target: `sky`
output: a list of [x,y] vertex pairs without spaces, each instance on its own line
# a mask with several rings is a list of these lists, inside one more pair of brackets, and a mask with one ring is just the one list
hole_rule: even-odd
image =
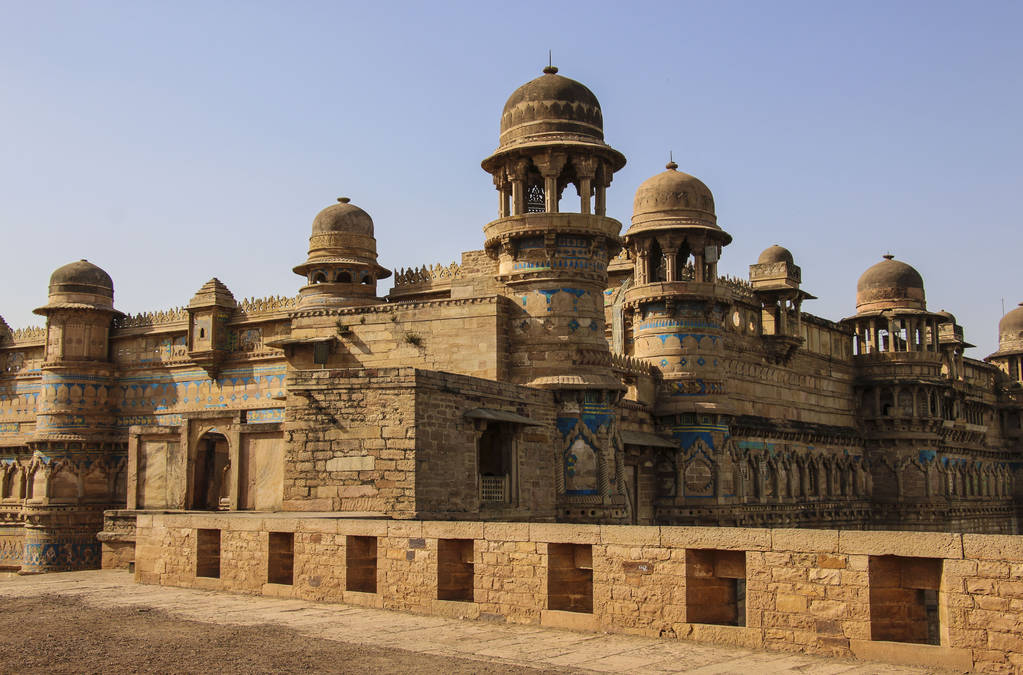
[[290,270],[305,259],[311,222],[320,209],[347,195],[374,218],[381,264],[391,269],[457,261],[461,251],[482,248],[482,226],[497,217],[498,195],[479,162],[497,147],[500,112],[512,90],[541,74],[550,50],[561,74],[587,84],[602,104],[606,140],[629,160],[608,191],[608,214],[628,227],[635,188],[663,168],[671,151],[682,170],[701,178],[714,193],[719,224],[735,238],[723,252],[719,271],[744,278],[761,250],[775,243],[789,248],[802,268],[803,288],[819,297],[803,309],[834,321],[853,314],[858,275],[890,252],[923,274],[929,309],[953,311],[979,359],[996,350],[998,318],[1023,299],[1017,262],[1023,252],[1023,131],[1023,3],[998,1],[772,2],[408,2],[23,2],[0,0],[0,315],[14,328],[43,323],[31,310],[45,303],[49,273],[66,263],[86,257],[113,276],[116,307],[127,314],[182,306],[214,275],[240,298],[296,294],[303,281]]

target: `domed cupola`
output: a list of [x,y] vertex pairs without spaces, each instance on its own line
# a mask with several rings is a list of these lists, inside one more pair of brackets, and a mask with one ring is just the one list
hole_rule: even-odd
[[696,177],[677,170],[679,166],[673,161],[666,164],[666,170],[649,178],[640,185],[635,194],[631,227],[626,236],[650,229],[667,229],[681,227],[714,230],[722,233],[722,244],[731,242],[731,236],[721,231],[717,224],[713,196],[709,188]]
[[1023,303],[1006,313],[998,323],[998,350],[984,359],[1001,368],[1014,382],[1023,382]]
[[372,218],[362,209],[351,203],[347,197],[338,198],[338,203],[325,208],[314,218],[309,244],[308,260],[294,268],[295,273],[306,277],[308,283],[300,290],[300,307],[320,306],[364,305],[378,302],[376,295],[376,280],[389,277],[391,273],[377,263],[377,251]]
[[893,255],[888,254],[883,256],[883,260],[867,269],[858,280],[856,306],[858,313],[889,309],[911,309],[925,311],[926,307],[923,279],[917,270],[905,263],[894,259]]
[[642,183],[635,193],[632,225],[623,237],[636,265],[634,279],[636,284],[683,281],[713,282],[716,277],[716,267],[722,247],[730,243],[733,238],[718,226],[715,213],[713,196],[709,188],[698,178],[678,170],[678,165],[673,160],[666,165],[666,170],[653,176]]
[[[856,315],[842,320],[842,324],[854,331],[853,355],[858,356],[912,352],[930,353],[929,359],[940,361],[942,357],[942,343],[939,339],[939,326],[948,323],[949,318],[942,313],[927,312],[923,279],[919,272],[911,266],[886,253],[883,259],[866,270],[858,279],[856,297]],[[965,344],[960,341],[953,350],[960,355]]]
[[580,213],[590,214],[590,198],[595,195],[594,213],[605,216],[605,189],[609,186],[613,174],[626,164],[625,156],[604,142],[602,114],[598,100],[588,88],[579,82],[559,75],[557,67],[547,66],[541,76],[519,87],[508,99],[502,111],[498,149],[482,162],[483,169],[494,176],[494,182],[501,195],[499,217],[505,217],[537,212],[558,212],[561,195],[568,185],[575,185],[580,197]]
[[34,311],[44,315],[51,309],[96,309],[113,311],[113,301],[114,291],[112,279],[103,269],[84,259],[64,265],[53,272],[50,278],[48,304]]

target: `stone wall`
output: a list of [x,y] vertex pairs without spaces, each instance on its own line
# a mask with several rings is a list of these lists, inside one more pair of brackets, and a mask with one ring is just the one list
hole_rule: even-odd
[[417,431],[415,416],[415,370],[407,369],[294,371],[289,376],[285,430],[289,439],[284,454],[284,509],[292,511],[347,511],[372,512],[400,517],[413,517],[415,510],[415,448]]
[[[572,525],[543,523],[399,521],[290,516],[286,514],[181,514],[139,514],[136,538],[136,577],[138,582],[288,596],[433,614],[695,640],[779,650],[876,659],[987,672],[1012,672],[1023,667],[1023,540],[1011,536],[810,530]],[[438,564],[438,549],[452,550],[451,540],[472,542],[472,557],[456,567],[463,573],[472,568],[473,601],[438,600],[438,587],[449,589],[465,576],[450,577],[451,563]],[[267,584],[269,532],[294,532],[294,584]],[[348,546],[363,544],[371,537],[377,544],[375,593],[345,589],[355,572],[347,558]],[[219,578],[197,576],[195,571],[210,562],[197,556],[198,531],[219,529]],[[921,631],[905,630],[900,636],[933,644],[877,639],[897,620],[923,622]],[[705,593],[710,588],[729,589],[727,593]],[[714,597],[729,601],[713,607]]]
[[512,440],[511,495],[506,503],[485,505],[489,517],[530,520],[553,520],[555,499],[554,458],[548,450],[554,445],[553,401],[550,393],[510,384],[447,373],[406,368],[392,369],[295,371],[290,375],[284,481],[284,509],[291,511],[354,511],[386,514],[394,517],[479,518],[481,507],[478,485],[477,439],[490,421],[465,416],[471,409],[510,414],[537,424],[508,424],[504,429]]
[[[340,310],[324,315],[322,309],[296,313],[292,332],[293,337],[319,337],[335,335],[337,341],[326,364],[326,368],[389,368],[415,365],[422,368],[460,373],[482,378],[500,380],[506,378],[508,319],[513,304],[503,297],[491,296],[462,299],[447,299],[419,302],[401,302]],[[300,369],[319,368],[313,361],[313,349],[293,354],[291,366]]]
[[[445,373],[416,370],[416,504],[420,518],[474,518],[484,511],[488,519],[553,520],[555,515],[556,485],[552,479],[555,474],[555,456],[550,448],[556,447],[553,397],[551,393],[520,386]],[[474,409],[508,412],[532,420],[537,426],[514,424],[503,428],[511,437],[514,468],[510,474],[509,499],[505,504],[481,503],[477,482],[479,472],[477,439],[489,422],[465,417],[466,413]]]

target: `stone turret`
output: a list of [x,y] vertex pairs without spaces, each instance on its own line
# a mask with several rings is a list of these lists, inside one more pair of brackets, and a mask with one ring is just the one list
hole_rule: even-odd
[[801,307],[803,301],[816,297],[800,289],[802,269],[795,264],[793,256],[788,249],[776,244],[762,251],[755,265],[750,265],[749,278],[753,290],[762,307],[761,325],[762,329],[762,341],[770,362],[786,363],[804,341],[801,335]]
[[328,307],[347,307],[374,304],[381,301],[376,297],[376,281],[389,277],[391,272],[377,264],[377,249],[372,218],[362,209],[351,203],[347,197],[341,197],[336,204],[326,207],[315,217],[309,241],[308,260],[294,268],[295,273],[307,278],[307,283],[300,291],[299,308]]
[[50,278],[48,303],[34,311],[46,317],[46,342],[35,431],[28,444],[33,453],[23,509],[25,521],[31,524],[26,530],[22,573],[99,567],[100,546],[95,534],[102,529],[103,510],[124,506],[125,485],[125,441],[114,423],[118,405],[113,385],[114,365],[110,359],[109,337],[112,320],[119,313],[113,307],[114,287],[109,274],[84,259],[58,268]]
[[712,192],[697,178],[679,170],[672,160],[665,170],[644,181],[636,190],[631,227],[623,237],[634,265],[632,286],[625,292],[624,309],[630,314],[632,329],[632,355],[660,369],[664,376],[655,411],[665,424],[677,425],[676,415],[696,415],[708,419],[701,424],[721,426],[724,422],[718,416],[730,414],[723,365],[723,317],[732,297],[730,288],[717,283],[717,264],[721,251],[733,238],[717,224]]
[[[625,156],[604,142],[602,113],[595,95],[582,84],[558,74],[558,69],[549,65],[543,75],[521,86],[508,98],[501,116],[499,148],[481,164],[492,177],[499,194],[498,219],[485,226],[485,249],[498,266],[497,280],[518,311],[512,322],[510,378],[516,383],[555,391],[560,406],[558,425],[563,437],[559,511],[562,518],[611,520],[627,518],[621,475],[620,448],[614,406],[625,388],[612,371],[606,336],[603,293],[608,281],[608,260],[619,252],[620,222],[606,216],[606,191],[614,173],[625,165]],[[575,187],[579,202],[561,199],[569,186]]]
[[218,278],[213,278],[201,287],[191,300],[187,308],[189,317],[188,344],[190,358],[207,372],[215,380],[223,361],[229,353],[227,322],[237,305],[235,298],[229,289]]

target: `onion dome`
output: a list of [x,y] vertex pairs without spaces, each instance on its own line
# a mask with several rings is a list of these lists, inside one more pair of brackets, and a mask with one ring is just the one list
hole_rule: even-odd
[[540,146],[585,147],[600,149],[616,171],[625,165],[625,156],[604,143],[602,110],[595,95],[582,83],[557,74],[559,68],[548,66],[543,69],[544,74],[516,89],[507,100],[502,111],[498,151],[483,162],[483,168],[489,171],[499,157],[516,150]]
[[47,305],[34,311],[40,314],[45,314],[47,309],[98,309],[113,310],[113,301],[114,291],[112,279],[104,270],[83,259],[60,267],[52,273],[49,284],[49,295]]
[[1002,318],[999,322],[998,328],[999,338],[999,352],[1023,351],[1023,302],[1020,305],[1007,313]]
[[713,196],[709,188],[696,177],[677,170],[679,166],[673,161],[666,164],[666,170],[646,180],[640,185],[635,194],[632,221],[632,226],[626,235],[631,235],[641,231],[679,228],[713,230],[719,232],[722,245],[730,243],[732,238],[717,225]]
[[912,266],[894,259],[893,255],[885,255],[883,260],[866,270],[859,279],[857,285],[857,313],[889,309],[905,309],[926,310],[923,278]]
[[790,265],[794,265],[794,258],[789,250],[776,244],[769,247],[762,252],[757,260],[757,264],[786,263]]

